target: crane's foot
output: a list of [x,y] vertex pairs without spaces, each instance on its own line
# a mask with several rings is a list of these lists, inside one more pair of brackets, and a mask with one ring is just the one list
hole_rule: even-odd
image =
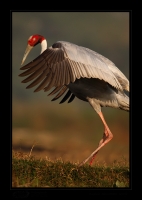
[[111,134],[107,136],[104,134],[105,138],[104,136],[103,138],[100,142],[98,147],[89,157],[79,164],[79,166],[81,166],[85,164],[89,159],[91,159],[90,164],[91,166],[92,164],[92,163],[96,156],[99,150],[107,143],[111,140],[113,136],[111,135],[113,134]]
[[[90,162],[90,166],[91,166],[98,152],[96,152],[92,157]],[[87,162],[90,158],[89,156],[88,158],[79,164],[79,167],[85,164],[86,162],[87,164]]]
[[97,154],[96,152],[95,156],[94,154],[92,158],[91,157],[90,166],[91,166]]
[[81,162],[78,166],[79,167],[84,165],[87,161],[86,162],[85,161]]

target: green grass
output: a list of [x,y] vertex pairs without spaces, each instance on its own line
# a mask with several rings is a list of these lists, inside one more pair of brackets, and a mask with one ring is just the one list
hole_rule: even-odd
[[50,159],[37,159],[31,156],[31,152],[29,155],[18,152],[13,151],[12,160],[12,187],[95,187],[95,188],[99,187],[103,188],[110,187],[108,188],[121,187],[129,187],[129,168],[125,162],[126,161],[114,162],[112,166],[100,165],[98,163],[92,167],[87,164],[83,166],[79,167],[78,164],[80,163],[63,162],[60,158],[55,161],[51,161]]

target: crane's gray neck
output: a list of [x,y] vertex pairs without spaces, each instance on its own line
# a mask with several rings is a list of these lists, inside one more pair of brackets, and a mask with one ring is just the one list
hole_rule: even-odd
[[41,43],[41,53],[40,54],[44,52],[47,48],[47,41],[44,39]]

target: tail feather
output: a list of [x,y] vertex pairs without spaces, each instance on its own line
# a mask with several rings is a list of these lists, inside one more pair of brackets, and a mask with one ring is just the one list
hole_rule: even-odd
[[126,94],[122,93],[118,93],[120,94],[117,94],[118,104],[119,102],[119,108],[126,111],[129,111],[129,98]]

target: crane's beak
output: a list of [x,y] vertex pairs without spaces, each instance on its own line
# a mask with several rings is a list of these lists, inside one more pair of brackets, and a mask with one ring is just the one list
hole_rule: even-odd
[[28,44],[23,58],[21,65],[23,64],[26,59],[26,58],[33,47],[34,46],[31,46]]

